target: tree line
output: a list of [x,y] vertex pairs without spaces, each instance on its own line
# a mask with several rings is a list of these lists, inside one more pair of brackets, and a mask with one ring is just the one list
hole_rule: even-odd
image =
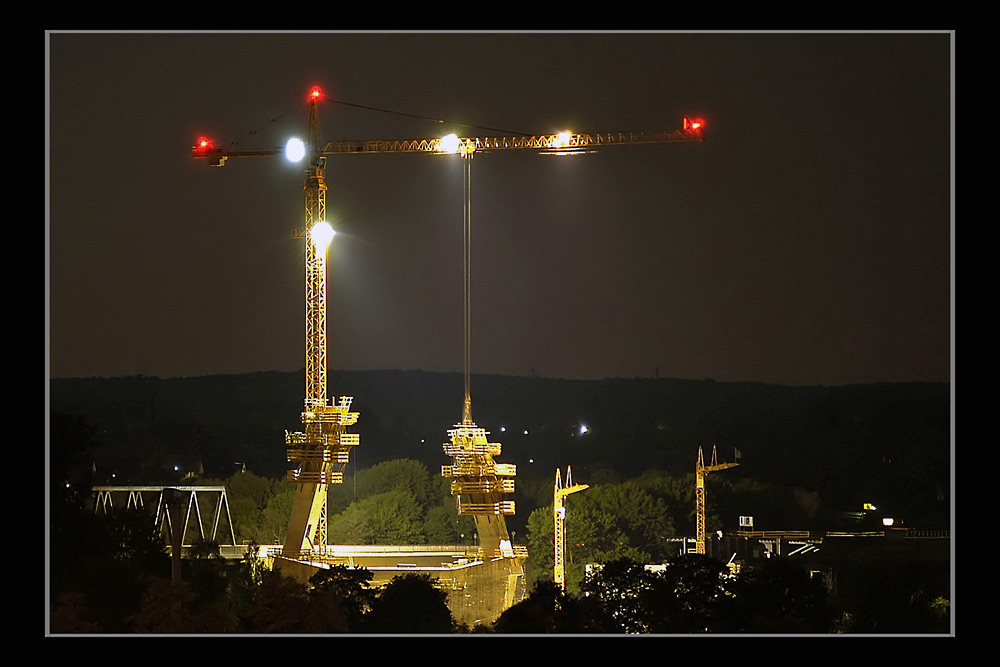
[[[252,553],[239,564],[227,564],[208,543],[183,563],[182,582],[173,583],[164,544],[148,514],[135,510],[118,510],[104,517],[93,513],[86,462],[97,432],[85,419],[60,417],[53,418],[50,490],[50,629],[56,633],[356,633],[487,632],[510,633],[867,632],[947,632],[949,602],[914,591],[893,607],[840,609],[831,606],[822,585],[793,563],[779,559],[758,563],[735,575],[721,564],[705,557],[675,554],[665,538],[693,527],[693,479],[649,471],[631,480],[608,478],[567,500],[567,589],[551,584],[552,527],[551,485],[530,483],[521,493],[536,504],[527,521],[531,594],[488,625],[464,628],[447,613],[447,596],[426,577],[405,576],[378,590],[369,587],[370,575],[363,570],[330,569],[305,586],[263,569]],[[417,461],[398,459],[360,470],[343,485],[332,486],[328,500],[330,542],[346,544],[455,544],[474,530],[471,519],[457,515],[446,483]],[[295,486],[248,472],[204,483],[227,485],[235,532],[240,541],[281,543]],[[709,531],[719,524],[717,506],[740,493],[739,482],[720,478],[710,492]],[[584,564],[597,562],[601,567],[588,578]],[[662,563],[660,572],[646,570],[645,563]]]

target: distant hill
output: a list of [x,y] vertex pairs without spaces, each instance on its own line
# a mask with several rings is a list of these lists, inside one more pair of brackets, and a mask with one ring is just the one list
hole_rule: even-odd
[[[652,468],[678,475],[693,473],[698,447],[717,445],[720,459],[731,460],[739,449],[741,467],[724,474],[820,494],[827,503],[854,509],[867,499],[899,508],[913,516],[948,517],[951,460],[950,387],[947,383],[886,383],[837,387],[798,387],[703,380],[654,379],[560,380],[530,377],[476,375],[472,377],[473,418],[504,446],[499,461],[517,464],[520,484],[550,484],[556,467],[572,466],[575,480],[629,478]],[[229,477],[241,463],[262,476],[284,475],[284,430],[298,431],[305,376],[301,373],[270,372],[169,379],[149,377],[53,379],[50,384],[50,411],[85,416],[99,426],[103,449],[95,456],[99,475],[115,470],[119,482],[149,483],[170,473],[175,462],[187,470],[202,468],[206,476]],[[364,468],[394,458],[417,458],[435,472],[448,462],[441,449],[449,428],[461,418],[462,374],[415,371],[335,371],[329,375],[329,396],[350,395],[361,417],[354,430],[362,435],[354,463]]]

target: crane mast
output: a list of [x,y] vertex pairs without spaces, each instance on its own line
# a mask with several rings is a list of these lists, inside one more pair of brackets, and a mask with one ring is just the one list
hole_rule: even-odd
[[328,249],[330,229],[326,220],[326,185],[324,177],[326,158],[319,154],[318,88],[310,93],[308,121],[310,163],[304,186],[305,228],[293,230],[293,235],[304,239],[305,261],[305,396],[302,417],[303,431],[286,434],[287,460],[296,466],[287,473],[288,480],[296,484],[297,488],[282,551],[283,556],[297,560],[305,555],[323,557],[327,547],[327,485],[343,483],[343,471],[349,461],[350,449],[359,444],[359,435],[346,432],[358,419],[358,413],[350,411],[352,397],[342,397],[337,404],[327,405],[327,270]]

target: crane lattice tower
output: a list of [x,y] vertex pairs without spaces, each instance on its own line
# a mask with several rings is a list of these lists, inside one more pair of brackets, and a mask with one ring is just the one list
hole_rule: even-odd
[[321,96],[315,87],[310,95],[309,120],[310,164],[304,185],[305,227],[293,233],[305,240],[305,400],[301,417],[303,431],[286,434],[287,460],[296,467],[287,472],[287,479],[297,486],[282,552],[285,557],[295,559],[311,556],[324,557],[327,545],[327,518],[326,507],[327,485],[343,483],[343,470],[348,463],[351,449],[359,444],[359,436],[346,430],[358,421],[359,413],[350,411],[352,397],[344,396],[335,404],[327,404],[327,274],[328,238],[324,240],[319,232],[326,227],[326,186],[324,178],[326,158],[320,154],[320,141],[317,103]]

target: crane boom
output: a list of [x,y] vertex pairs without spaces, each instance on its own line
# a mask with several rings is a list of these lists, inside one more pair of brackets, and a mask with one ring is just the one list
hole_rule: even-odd
[[[563,133],[532,135],[485,137],[455,137],[391,140],[350,140],[332,141],[312,149],[322,156],[392,153],[415,153],[459,154],[470,156],[476,152],[519,149],[551,150],[557,152],[573,152],[608,146],[703,141],[703,121],[684,118],[683,129],[674,131],[624,131],[593,133]],[[284,148],[266,149],[241,149],[217,147],[208,139],[202,138],[192,149],[193,157],[208,159],[215,166],[223,166],[228,158],[259,157],[271,157],[283,154]]]

